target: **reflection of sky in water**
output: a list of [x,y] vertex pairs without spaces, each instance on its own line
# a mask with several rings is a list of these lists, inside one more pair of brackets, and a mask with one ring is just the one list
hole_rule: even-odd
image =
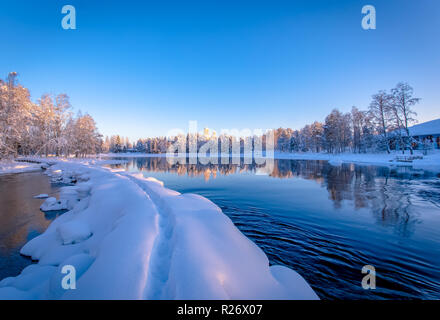
[[0,175],[0,279],[9,276],[19,274],[24,267],[31,263],[30,259],[21,256],[19,252],[22,246],[29,240],[42,233],[56,216],[48,216],[39,210],[40,205],[45,200],[39,199],[33,199],[33,196],[43,193],[58,197],[58,188],[51,185],[48,177],[38,172],[34,173],[28,173],[4,175]]
[[[152,176],[165,182],[165,186],[183,192],[198,193],[214,201],[234,222],[238,227],[267,253],[272,263],[287,265],[298,271],[307,279],[322,298],[406,298],[411,297],[440,298],[440,274],[438,268],[440,260],[440,178],[435,175],[413,171],[408,168],[391,169],[382,167],[352,165],[330,166],[326,161],[308,161],[276,160],[274,168],[269,176],[254,175],[257,165],[169,165],[165,157],[127,159],[128,163],[116,167],[132,171],[143,171],[146,176]],[[378,290],[366,291],[361,288],[361,267],[369,263],[376,267]]]

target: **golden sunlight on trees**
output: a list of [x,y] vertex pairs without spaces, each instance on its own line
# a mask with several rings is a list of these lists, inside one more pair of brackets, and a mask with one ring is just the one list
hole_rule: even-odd
[[17,82],[17,72],[11,72],[5,81],[0,79],[0,158],[11,157],[19,155],[29,155],[82,156],[99,152],[102,142],[93,119],[89,114],[84,115],[80,113],[73,118],[69,98],[66,94],[53,95],[45,94],[35,103],[31,102],[29,91]]

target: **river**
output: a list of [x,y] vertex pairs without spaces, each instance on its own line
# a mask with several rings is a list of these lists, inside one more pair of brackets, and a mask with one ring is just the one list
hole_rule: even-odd
[[[440,175],[415,170],[406,167],[396,168],[348,164],[334,166],[325,161],[276,160],[270,175],[257,175],[258,165],[193,165],[169,164],[165,157],[147,157],[143,158],[126,158],[126,163],[111,167],[152,176],[164,182],[166,187],[185,193],[196,193],[206,197],[218,205],[243,233],[255,242],[268,256],[271,264],[285,265],[299,272],[310,284],[322,299],[440,299]],[[60,186],[51,184],[49,178],[40,172],[0,176],[0,278],[17,275],[31,260],[19,255],[20,248],[30,239],[43,232],[58,213],[48,215],[38,210],[43,200],[33,198],[35,194],[46,193],[52,196],[58,196]],[[372,265],[376,270],[376,290],[366,290],[361,287],[363,275],[361,271],[364,265]]]
[[[162,157],[127,158],[127,164],[112,166],[133,172],[140,171],[146,176],[152,176],[164,182],[166,187],[185,193],[196,193],[206,197],[218,205],[243,233],[255,242],[268,256],[271,264],[282,264],[299,272],[323,299],[440,299],[440,179],[438,175],[413,170],[406,167],[394,168],[348,164],[333,166],[326,161],[276,160],[274,168],[270,175],[256,175],[258,165],[192,165],[170,164]],[[360,282],[365,275],[361,272],[364,265],[372,265],[376,270],[376,290],[364,290]]]

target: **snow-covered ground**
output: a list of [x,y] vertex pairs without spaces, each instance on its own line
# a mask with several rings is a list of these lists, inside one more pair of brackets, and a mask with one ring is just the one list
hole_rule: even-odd
[[[14,160],[4,160],[0,161],[0,175],[5,174],[10,174],[30,172],[41,171],[39,170],[46,169],[50,164],[62,161],[66,161],[66,159],[61,157],[51,157],[47,158],[33,157],[21,157]],[[99,156],[94,158],[83,159],[79,158],[69,158],[68,161],[70,162],[74,162],[93,165],[120,164],[126,161],[120,160],[110,160],[106,158],[102,159]]]
[[[207,199],[194,194],[182,194],[164,187],[160,181],[137,174],[109,170],[89,161],[57,161],[46,171],[54,181],[77,182],[60,190],[60,200],[69,211],[58,217],[43,234],[31,240],[22,248],[21,253],[39,262],[24,269],[20,275],[0,280],[0,299],[317,299],[318,297],[304,279],[297,272],[282,266],[269,266],[269,261],[263,251],[241,233],[219,207]],[[62,280],[67,275],[62,272],[65,265],[72,265],[76,271],[76,289],[63,289]]]
[[0,161],[0,175],[5,174],[19,173],[28,172],[38,171],[41,170],[41,164],[39,163],[35,163],[19,162],[11,160],[9,161]]

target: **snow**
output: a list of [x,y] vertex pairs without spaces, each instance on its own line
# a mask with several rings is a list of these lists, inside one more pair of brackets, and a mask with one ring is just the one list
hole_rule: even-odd
[[36,199],[45,199],[49,197],[49,195],[47,194],[40,194],[33,197]]
[[[300,275],[287,267],[270,265],[267,257],[262,250],[240,232],[218,206],[207,199],[195,194],[182,194],[164,187],[163,183],[153,178],[144,178],[142,174],[131,174],[100,167],[87,161],[58,161],[47,169],[47,174],[57,181],[76,183],[61,189],[59,201],[46,199],[48,209],[62,202],[69,211],[57,217],[43,234],[31,240],[22,248],[21,253],[39,262],[24,269],[20,275],[0,280],[0,299],[318,299],[317,295]],[[76,268],[76,290],[65,290],[60,286],[63,278],[62,267],[70,264]]]
[[59,200],[53,197],[50,197],[45,200],[45,201],[40,207],[41,210],[46,212],[51,211],[67,210],[67,201],[63,199]]
[[437,152],[428,154],[428,155],[423,157],[423,159],[417,159],[413,161],[412,166],[415,169],[424,170],[434,172],[440,172],[440,150]]
[[21,173],[28,172],[40,171],[42,169],[42,165],[39,163],[31,163],[19,162],[11,160],[9,161],[0,161],[0,175],[5,174]]
[[435,135],[440,135],[440,119],[436,119],[434,120],[415,125],[409,128],[410,135],[414,136]]
[[75,220],[65,223],[57,228],[57,230],[59,237],[62,241],[64,245],[72,244],[81,242],[85,240],[90,237],[92,233],[87,223]]

